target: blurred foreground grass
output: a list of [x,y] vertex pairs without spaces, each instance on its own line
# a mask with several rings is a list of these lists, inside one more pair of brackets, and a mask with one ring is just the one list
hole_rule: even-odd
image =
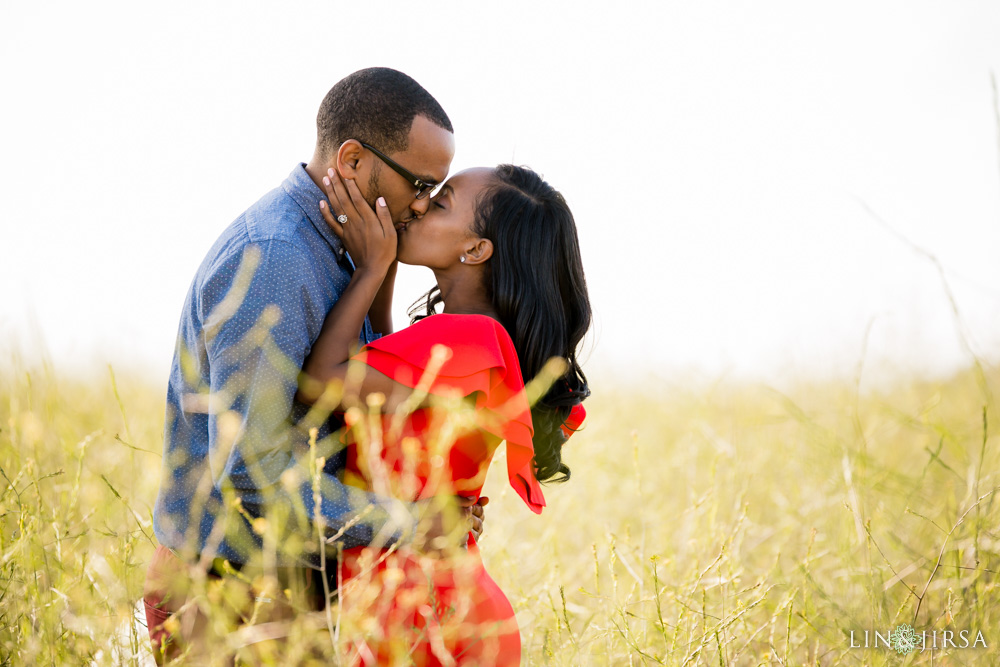
[[[1000,484],[1000,418],[985,386],[1000,386],[996,372],[980,380],[971,371],[942,382],[900,382],[895,388],[858,395],[851,383],[828,383],[781,393],[762,386],[723,386],[688,392],[648,385],[621,393],[602,386],[588,403],[588,427],[567,445],[573,480],[547,488],[548,509],[538,518],[507,487],[502,456],[495,462],[485,492],[492,497],[482,548],[487,568],[516,607],[527,664],[581,665],[932,664],[997,664],[1000,660],[1000,503],[994,492]],[[1,372],[0,384],[0,664],[152,664],[144,626],[133,620],[147,562],[154,548],[150,514],[158,483],[164,402],[161,386],[129,378],[72,381],[44,368],[17,368],[15,363]],[[969,630],[970,645],[980,630],[989,648],[946,648],[901,656],[886,648],[850,648],[850,631],[862,643],[865,630],[887,633],[904,622],[929,635]]]

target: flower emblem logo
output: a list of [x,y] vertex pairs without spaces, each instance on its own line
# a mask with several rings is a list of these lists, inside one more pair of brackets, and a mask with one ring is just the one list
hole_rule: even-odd
[[906,654],[914,650],[919,647],[920,638],[910,625],[904,624],[896,627],[894,631],[890,633],[890,645],[898,654]]

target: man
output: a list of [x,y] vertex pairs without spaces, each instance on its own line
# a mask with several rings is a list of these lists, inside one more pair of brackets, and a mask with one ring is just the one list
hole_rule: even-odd
[[[389,68],[372,68],[353,73],[335,85],[326,96],[317,115],[317,145],[311,162],[296,167],[285,181],[239,216],[220,236],[198,269],[184,305],[168,388],[163,474],[154,512],[154,530],[161,545],[149,570],[146,599],[151,635],[172,611],[180,609],[187,593],[171,579],[184,579],[188,563],[195,563],[210,576],[263,564],[287,577],[326,568],[336,548],[409,541],[416,533],[419,508],[342,484],[336,475],[346,461],[333,425],[294,400],[298,374],[330,308],[349,283],[354,264],[320,214],[321,185],[330,168],[355,181],[370,204],[383,197],[396,224],[404,224],[428,211],[430,190],[446,178],[455,151],[452,123],[435,99],[412,78]],[[392,330],[389,317],[393,276],[389,275],[366,321],[360,345]],[[304,584],[321,608],[331,583],[306,576]],[[465,501],[475,532],[481,532],[482,508]],[[426,540],[445,532],[439,519]],[[272,599],[255,590],[256,601]],[[286,590],[287,581],[278,581],[276,590]]]

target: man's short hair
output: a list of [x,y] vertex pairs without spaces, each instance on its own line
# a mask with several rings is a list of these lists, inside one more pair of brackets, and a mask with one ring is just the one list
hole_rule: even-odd
[[450,119],[436,99],[412,78],[401,72],[388,68],[376,67],[357,71],[335,84],[324,98],[317,116],[317,145],[321,156],[328,156],[340,148],[343,142],[352,139],[367,143],[386,153],[405,151],[408,146],[408,137],[414,118],[420,114],[448,132],[454,132]]

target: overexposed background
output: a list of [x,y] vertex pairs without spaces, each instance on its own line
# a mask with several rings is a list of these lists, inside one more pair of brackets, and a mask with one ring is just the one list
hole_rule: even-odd
[[[315,111],[329,87],[352,70],[375,65],[393,66],[415,77],[442,102],[455,124],[458,150],[453,169],[509,161],[539,169],[568,198],[577,218],[596,320],[586,356],[598,374],[764,378],[854,373],[862,357],[873,370],[944,374],[969,362],[941,275],[954,294],[968,346],[989,359],[1000,357],[1000,146],[992,72],[1000,72],[1000,4],[993,2],[786,2],[354,2],[3,3],[0,24],[0,368],[14,348],[30,355],[45,345],[60,366],[85,370],[111,363],[167,377],[179,312],[190,280],[210,244],[229,222],[313,153]],[[401,273],[397,314],[432,284],[429,272],[415,268]],[[944,274],[911,244],[936,256]]]

